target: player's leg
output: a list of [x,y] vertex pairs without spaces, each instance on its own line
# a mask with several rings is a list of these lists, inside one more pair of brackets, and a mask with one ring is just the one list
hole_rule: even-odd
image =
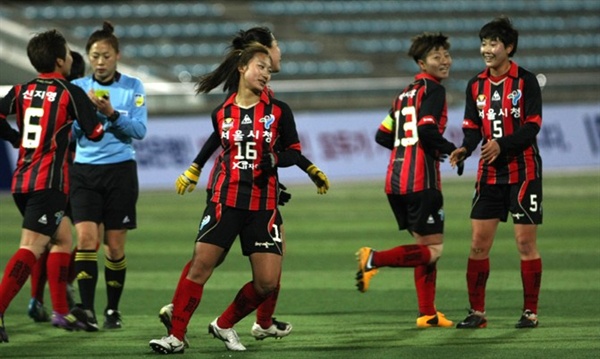
[[537,226],[542,223],[542,187],[541,180],[532,180],[511,186],[511,206],[510,210],[513,217],[515,238],[520,257],[521,263],[520,267],[523,289],[523,311],[521,316],[515,326],[517,328],[534,328],[538,326],[538,302],[542,276],[542,261],[537,245]]
[[52,240],[52,244],[47,263],[48,280],[53,309],[52,322],[54,326],[70,330],[74,330],[85,329],[85,324],[77,320],[74,316],[69,313],[70,309],[67,299],[67,286],[70,261],[70,253],[73,243],[71,228],[71,222],[68,217],[64,217],[61,222]]
[[46,250],[40,257],[33,267],[30,275],[31,283],[31,298],[28,305],[28,316],[36,322],[47,322],[50,320],[50,316],[47,311],[44,305],[44,293],[47,280],[46,266],[49,250]]
[[252,268],[252,281],[245,284],[238,292],[235,298],[226,310],[209,325],[209,330],[216,338],[221,339],[229,350],[243,351],[247,349],[241,344],[233,326],[257,308],[279,284],[282,263],[283,245],[280,236],[280,224],[276,219],[276,211],[264,211],[246,211],[242,214],[244,219],[243,223],[248,223],[241,229],[240,238],[243,254],[249,257]]
[[[285,322],[278,320],[274,317],[274,314],[281,286],[279,279],[276,287],[258,307],[256,311],[256,322],[252,324],[251,333],[258,341],[269,337],[277,338],[276,339],[289,335],[292,329],[291,323]],[[280,229],[280,233],[273,233],[273,236],[280,238],[283,250],[283,254],[285,257],[286,249],[285,232],[281,213],[278,209],[276,220],[279,226],[274,226],[274,230],[278,228]]]
[[222,260],[238,234],[242,221],[238,216],[239,211],[212,202],[207,204],[195,242],[194,254],[191,261],[186,264],[182,272],[170,307],[171,315],[169,319],[168,335],[160,339],[152,339],[149,344],[155,352],[166,354],[183,352],[185,347],[187,327],[194,312],[201,301],[204,285],[211,275],[214,269]]

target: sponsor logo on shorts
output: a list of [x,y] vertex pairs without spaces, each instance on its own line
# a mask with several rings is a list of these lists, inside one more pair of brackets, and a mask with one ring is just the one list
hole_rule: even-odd
[[210,215],[206,215],[202,220],[200,225],[199,230],[203,230],[201,229],[210,222],[211,217]]
[[512,217],[518,220],[526,215],[523,213],[515,213],[511,215],[513,216]]
[[274,246],[275,244],[271,242],[255,242],[255,247],[261,247],[268,248]]

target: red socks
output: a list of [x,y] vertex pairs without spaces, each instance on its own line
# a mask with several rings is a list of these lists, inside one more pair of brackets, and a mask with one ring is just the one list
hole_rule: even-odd
[[61,253],[57,252],[48,254],[47,268],[48,280],[53,309],[56,312],[60,314],[65,315],[69,313],[69,308],[66,296],[66,288],[68,279],[71,255],[70,253]]
[[4,314],[13,298],[17,295],[29,277],[32,269],[37,260],[33,252],[27,249],[20,248],[9,260],[5,268],[2,280],[0,284],[0,313]]
[[217,321],[218,328],[226,329],[231,328],[237,323],[258,307],[266,298],[259,295],[254,288],[252,281],[245,284],[240,290],[231,304],[219,317]]
[[31,281],[31,297],[42,303],[44,302],[44,292],[45,286],[47,279],[47,271],[46,273],[47,261],[49,252],[45,251],[38,259],[32,269],[30,277]]
[[428,265],[421,265],[414,268],[414,278],[417,295],[419,311],[421,315],[436,315],[435,303],[437,269],[436,262]]
[[256,322],[264,329],[269,328],[273,324],[272,319],[275,309],[277,302],[280,289],[280,282],[277,286],[258,307],[256,316],[257,318]]
[[388,250],[380,251],[375,251],[373,254],[371,264],[375,267],[415,267],[421,265],[428,265],[431,258],[431,254],[429,248],[424,245],[403,245]]
[[179,281],[176,289],[173,296],[171,303],[174,303],[178,295],[178,291],[179,287],[183,280],[185,280],[189,272],[191,265],[191,260],[188,262],[187,262],[182,271],[180,275]]
[[172,327],[170,333],[180,340],[183,340],[188,325],[192,315],[200,303],[203,292],[203,285],[198,284],[184,277],[179,283],[176,290],[177,295],[173,300],[174,307],[171,321],[172,323]]
[[528,309],[537,314],[538,301],[541,283],[542,271],[542,262],[540,257],[539,259],[525,261],[521,261],[521,275],[523,287],[524,303],[523,310]]
[[485,292],[487,280],[489,276],[490,265],[489,262],[489,258],[481,260],[476,260],[469,258],[468,260],[467,273],[466,275],[469,299],[471,309],[482,312],[485,312]]

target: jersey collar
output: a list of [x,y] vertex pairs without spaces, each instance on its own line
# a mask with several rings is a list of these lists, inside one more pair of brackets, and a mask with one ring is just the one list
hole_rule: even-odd
[[63,75],[57,72],[51,72],[49,73],[40,73],[38,76],[38,78],[49,79],[53,78],[66,79]]
[[[266,91],[262,91],[259,102],[263,102],[266,104],[270,104],[271,100],[271,98],[268,92]],[[235,98],[237,94],[237,92],[233,92],[227,99],[222,106],[226,106],[235,105]]]
[[433,81],[437,83],[440,83],[440,80],[430,74],[422,72],[416,75],[415,76],[415,80],[428,79]]
[[94,75],[92,75],[92,77],[93,81],[98,83],[99,84],[104,86],[108,86],[115,82],[117,82],[119,81],[121,77],[121,73],[117,71],[116,70],[114,77],[110,80],[106,82],[102,82],[96,79]]
[[[507,77],[518,78],[518,64],[515,62],[511,60],[510,63],[511,63],[511,67],[510,67],[508,72],[500,77]],[[490,70],[491,69],[487,68],[481,73],[480,73],[478,77],[484,79],[493,77],[490,74]]]

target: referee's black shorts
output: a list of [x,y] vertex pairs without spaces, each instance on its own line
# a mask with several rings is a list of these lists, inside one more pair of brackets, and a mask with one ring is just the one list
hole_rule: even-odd
[[71,166],[70,177],[70,199],[73,223],[78,223],[84,221],[90,221],[98,223],[104,223],[105,229],[109,230],[116,229],[136,229],[136,206],[139,190],[136,161],[126,161],[119,163],[98,165],[75,163]]

